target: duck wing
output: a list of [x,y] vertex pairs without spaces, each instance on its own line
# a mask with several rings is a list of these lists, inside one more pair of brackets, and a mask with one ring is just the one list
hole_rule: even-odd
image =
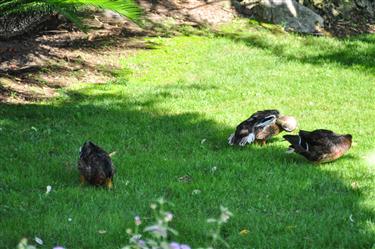
[[247,119],[239,124],[236,128],[235,133],[230,135],[227,142],[231,145],[236,144],[243,146],[248,143],[252,143],[255,139],[257,132],[274,123],[279,116],[279,111],[275,110],[266,110],[262,111],[259,111],[253,114]]
[[98,146],[93,143],[89,141],[85,142],[81,149],[80,156],[78,164],[78,168],[80,172],[85,178],[89,183],[97,185],[102,185],[107,178],[112,178],[115,172],[115,169],[110,158],[108,153]]
[[290,149],[292,150],[308,159],[308,160],[318,162],[326,162],[331,161],[336,159],[342,155],[347,151],[350,146],[342,146],[343,142],[343,136],[337,134],[329,130],[319,129],[311,132],[302,130],[299,133],[299,135],[287,135],[283,136],[290,144],[291,142]]

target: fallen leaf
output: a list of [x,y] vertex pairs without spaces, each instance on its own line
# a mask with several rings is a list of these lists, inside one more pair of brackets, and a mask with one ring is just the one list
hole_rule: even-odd
[[178,178],[179,183],[180,182],[185,183],[191,182],[192,179],[191,176],[187,175],[185,175]]

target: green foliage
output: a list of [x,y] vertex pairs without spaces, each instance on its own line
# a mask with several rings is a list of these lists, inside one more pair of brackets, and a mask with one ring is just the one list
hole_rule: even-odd
[[132,0],[95,0],[91,1],[85,0],[49,0],[45,1],[41,0],[0,0],[0,17],[11,15],[15,15],[23,13],[50,13],[57,12],[64,16],[71,21],[78,27],[82,29],[87,28],[82,23],[82,19],[79,14],[78,11],[80,7],[89,5],[105,9],[109,9],[118,12],[118,13],[135,21],[140,17],[140,10],[137,4]]

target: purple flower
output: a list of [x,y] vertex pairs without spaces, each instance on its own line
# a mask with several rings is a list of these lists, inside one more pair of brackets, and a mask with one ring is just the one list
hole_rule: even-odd
[[57,247],[53,247],[53,249],[64,249],[66,248],[59,246],[55,246]]
[[170,249],[180,249],[180,244],[176,242],[173,242],[169,244]]
[[137,243],[141,248],[145,247],[146,245],[145,241],[143,240],[138,240]]
[[183,244],[180,244],[176,242],[173,242],[169,244],[170,249],[191,249],[191,247],[187,245]]

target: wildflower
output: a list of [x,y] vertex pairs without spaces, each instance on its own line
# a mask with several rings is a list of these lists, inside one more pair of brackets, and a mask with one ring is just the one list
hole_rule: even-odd
[[170,222],[173,218],[173,214],[171,212],[167,212],[164,219],[166,223],[167,222]]
[[220,207],[221,211],[220,220],[222,223],[226,223],[233,214],[226,208],[222,206]]
[[53,247],[53,249],[64,249],[66,248],[59,246],[55,246],[57,247]]
[[158,225],[151,225],[153,226],[149,226],[144,229],[145,232],[150,232],[158,236],[165,238],[167,237],[167,231],[165,227]]
[[134,218],[136,226],[142,225],[140,224],[142,223],[141,220],[139,216],[135,216],[135,218]]
[[50,192],[52,188],[49,184],[46,188],[46,194],[50,194],[48,193]]
[[143,240],[138,240],[137,242],[138,246],[140,246],[142,248],[146,247],[146,242]]
[[157,207],[158,206],[154,203],[153,202],[150,206],[151,209],[156,209]]
[[172,249],[191,249],[191,247],[185,244],[180,244],[176,242],[173,242],[169,244],[169,248]]
[[34,239],[37,244],[42,245],[43,245],[43,240],[38,237],[34,237],[36,238]]
[[196,195],[201,193],[201,190],[197,189],[196,189],[191,192],[193,193],[191,194]]
[[176,242],[173,242],[169,244],[170,249],[180,249],[180,244]]

